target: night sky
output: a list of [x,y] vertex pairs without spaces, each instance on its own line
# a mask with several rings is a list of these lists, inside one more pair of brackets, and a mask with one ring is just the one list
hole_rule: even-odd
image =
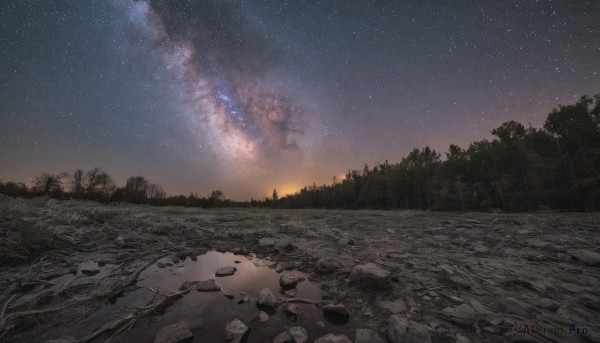
[[504,1],[492,0],[470,1],[327,1],[125,0],[65,1],[42,0],[38,1],[2,1],[0,5],[0,180],[29,182],[36,174],[100,167],[122,185],[128,176],[142,175],[174,194],[195,192],[206,196],[213,189],[222,189],[226,197],[241,200],[266,196],[276,187],[280,194],[294,191],[305,185],[327,183],[351,170],[386,160],[397,162],[413,148],[428,145],[443,153],[452,142],[466,148],[470,142],[491,137],[490,130],[511,118],[539,128],[553,106],[572,103],[582,95],[600,93],[600,1]]

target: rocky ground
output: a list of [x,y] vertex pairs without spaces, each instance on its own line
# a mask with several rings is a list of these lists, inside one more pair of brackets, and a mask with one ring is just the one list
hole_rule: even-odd
[[[302,210],[161,208],[132,205],[102,205],[91,202],[42,199],[24,200],[1,197],[0,205],[0,341],[31,341],[38,333],[85,318],[103,303],[135,285],[139,273],[162,257],[173,256],[181,259],[213,249],[269,257],[278,268],[303,270],[323,291],[323,299],[315,299],[318,305],[334,311],[346,311],[360,326],[355,337],[321,337],[319,342],[600,342],[600,215],[596,213],[459,213],[416,211],[352,211]],[[114,322],[104,323],[77,340],[82,342],[117,337],[158,308],[167,308],[187,291],[182,287],[180,294],[161,295],[144,309],[139,309]],[[97,270],[78,270],[77,266],[88,260],[119,265],[110,274],[99,279],[93,277]],[[295,340],[293,331],[281,338]],[[229,327],[235,332],[240,326],[232,322]]]

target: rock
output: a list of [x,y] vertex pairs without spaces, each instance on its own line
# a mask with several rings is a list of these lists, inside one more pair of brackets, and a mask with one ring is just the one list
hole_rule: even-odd
[[263,288],[259,293],[257,303],[259,305],[271,307],[276,307],[277,303],[277,301],[275,297],[269,288]]
[[408,331],[406,337],[406,342],[423,343],[431,343],[431,336],[426,326],[412,321],[409,325]]
[[58,338],[45,341],[45,343],[76,343],[77,341],[76,339],[70,336],[62,336]]
[[83,269],[82,268],[81,273],[88,276],[92,276],[97,274],[101,271],[98,269]]
[[338,261],[334,259],[328,258],[322,258],[317,261],[316,266],[317,271],[323,273],[327,273],[334,272],[342,268],[342,264]]
[[167,267],[167,264],[161,261],[157,262],[157,267],[159,268],[163,268]]
[[597,251],[583,250],[579,250],[572,253],[572,256],[579,261],[591,266],[600,266],[600,253],[596,252]]
[[407,333],[409,324],[407,319],[398,315],[391,315],[388,320],[388,324],[386,330],[386,334],[389,341],[396,343],[404,342],[404,339]]
[[326,313],[328,313],[340,316],[349,317],[349,313],[345,307],[341,304],[329,304],[331,305],[326,305],[322,307],[322,311]]
[[468,304],[462,304],[456,307],[447,307],[442,310],[442,313],[451,321],[457,324],[462,325],[470,325],[475,322],[477,318],[477,314],[475,310]]
[[273,343],[294,343],[294,340],[287,331],[280,333],[279,335],[274,338]]
[[368,329],[363,329],[365,328],[361,329],[356,329],[356,334],[355,343],[385,343],[385,341],[377,335],[375,331]]
[[298,316],[298,310],[299,312],[297,305],[293,304],[286,304],[284,310],[287,315],[293,320],[291,321],[296,321]]
[[237,269],[235,267],[231,266],[226,266],[228,267],[223,267],[219,269],[215,272],[215,276],[220,277],[222,277],[232,275],[236,272]]
[[258,244],[262,247],[274,247],[276,243],[274,239],[268,238],[260,238]]
[[324,336],[318,338],[313,342],[316,343],[352,343],[352,342],[347,336],[343,335],[335,335],[330,333]]
[[117,245],[121,248],[130,248],[135,247],[137,246],[136,241],[136,236],[133,234],[125,234],[123,235],[119,235],[116,240]]
[[187,325],[182,321],[177,322],[177,323],[163,327],[157,334],[155,338],[154,343],[173,343],[180,342],[193,337],[193,336]]
[[303,343],[307,341],[308,339],[308,335],[306,329],[302,327],[298,326],[294,327],[293,327],[288,330],[289,335],[292,336],[293,339],[295,343]]
[[543,298],[538,300],[538,306],[541,308],[545,309],[554,310],[558,309],[559,306],[558,303],[557,303],[551,299],[547,298]]
[[228,324],[225,329],[225,337],[226,341],[230,341],[235,343],[239,343],[242,339],[249,329],[243,322],[238,319],[234,319],[233,321]]
[[278,264],[276,268],[275,269],[276,272],[279,273],[283,272],[284,268],[281,264]]
[[410,322],[405,318],[398,315],[392,315],[388,320],[388,325],[386,331],[388,340],[393,343],[413,342],[431,343],[431,336],[428,328],[424,325],[414,322]]
[[316,324],[319,328],[324,329],[326,327],[324,322],[322,321],[317,321]]
[[258,316],[260,322],[265,322],[269,320],[269,316],[266,312],[262,311],[259,311]]
[[386,289],[390,287],[390,281],[391,277],[390,272],[383,269],[372,263],[366,263],[368,264],[358,265],[354,267],[350,276],[350,281],[355,284],[360,288],[367,290],[374,289]]
[[503,300],[506,312],[518,315],[524,318],[529,318],[530,314],[530,313],[526,306],[521,302],[511,297],[508,297],[504,299]]
[[408,311],[408,307],[406,303],[402,299],[398,299],[392,302],[390,301],[380,301],[378,304],[379,307],[383,308],[388,310],[393,314],[403,313]]
[[209,280],[200,281],[196,283],[197,288],[196,289],[200,292],[204,292],[219,291],[221,288],[216,282],[214,279],[207,279]]
[[295,288],[298,283],[298,279],[296,276],[287,274],[286,275],[282,275],[280,278],[279,283],[282,288]]

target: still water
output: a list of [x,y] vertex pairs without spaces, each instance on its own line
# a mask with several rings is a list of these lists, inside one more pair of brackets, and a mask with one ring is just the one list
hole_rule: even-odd
[[[321,310],[314,305],[298,303],[299,315],[295,322],[286,315],[282,305],[269,313],[269,320],[262,322],[258,320],[258,309],[255,302],[240,302],[246,297],[256,297],[261,288],[269,288],[276,297],[282,297],[279,279],[282,274],[292,274],[301,278],[306,275],[297,271],[285,271],[279,274],[273,269],[267,267],[268,261],[229,253],[211,251],[192,261],[189,257],[184,261],[165,268],[159,268],[156,264],[144,271],[138,280],[137,286],[148,287],[163,293],[176,292],[184,281],[199,281],[214,278],[224,291],[235,297],[231,300],[221,292],[201,292],[193,290],[172,305],[163,313],[139,320],[123,340],[127,342],[152,342],[160,328],[183,320],[194,335],[192,342],[225,342],[224,327],[233,319],[238,318],[250,328],[250,333],[247,337],[247,342],[272,342],[273,338],[290,327],[301,326],[308,330],[309,342],[327,333],[344,334],[353,339],[356,326],[352,319],[348,322],[324,316]],[[135,306],[145,306],[152,298],[154,294],[145,287],[126,292],[121,296],[104,305],[89,318],[68,328],[54,330],[54,334],[69,335],[78,339],[110,320],[124,316]],[[297,284],[295,297],[310,299],[317,301],[321,300],[321,290],[314,284],[306,280]],[[216,269],[233,265],[238,269],[232,276],[214,277]],[[96,341],[102,341],[108,337],[104,336]]]

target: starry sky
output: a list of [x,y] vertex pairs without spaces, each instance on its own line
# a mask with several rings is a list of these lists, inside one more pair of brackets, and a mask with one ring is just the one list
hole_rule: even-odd
[[580,95],[600,93],[600,1],[568,0],[389,1],[227,0],[93,0],[87,1],[27,0],[0,2],[0,180],[29,182],[38,173],[102,167],[121,185],[129,176],[141,175],[162,186],[171,194],[207,193],[220,188],[228,198],[240,200],[264,197],[277,188],[280,194],[293,192],[305,185],[328,183],[352,169],[385,161],[397,162],[414,147],[429,146],[443,153],[452,142],[466,148],[470,142],[491,137],[490,130],[511,119],[539,127],[555,105],[573,103]]

